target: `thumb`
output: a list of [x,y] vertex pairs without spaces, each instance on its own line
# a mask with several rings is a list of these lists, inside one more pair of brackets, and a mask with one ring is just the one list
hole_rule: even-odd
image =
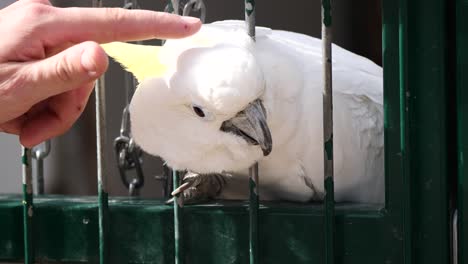
[[31,86],[35,88],[32,92],[35,103],[55,95],[60,94],[79,87],[83,84],[88,83],[96,79],[106,71],[108,64],[108,60],[107,56],[101,47],[97,43],[89,41],[75,45],[53,56],[30,64],[29,75],[31,79]]

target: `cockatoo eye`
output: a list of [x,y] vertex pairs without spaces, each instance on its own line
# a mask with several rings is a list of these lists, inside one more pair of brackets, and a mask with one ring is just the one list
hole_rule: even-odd
[[213,114],[210,112],[205,110],[201,107],[197,105],[194,104],[190,106],[191,110],[199,117],[204,121],[212,121],[215,119]]
[[192,106],[193,111],[200,117],[204,118],[205,117],[205,113],[200,107],[193,105],[195,106]]

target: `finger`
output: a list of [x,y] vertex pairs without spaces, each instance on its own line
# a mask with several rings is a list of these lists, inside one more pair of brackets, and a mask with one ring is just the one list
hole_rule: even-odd
[[21,116],[19,117],[2,124],[0,124],[0,132],[4,132],[6,133],[19,135],[25,119],[26,119],[25,116]]
[[48,19],[47,26],[42,28],[44,35],[48,38],[43,40],[50,45],[54,45],[66,41],[71,41],[77,43],[88,40],[92,40],[101,43],[116,41],[124,41],[139,40],[157,38],[161,39],[178,38],[188,36],[198,31],[201,27],[201,23],[199,19],[191,17],[185,17],[161,12],[157,12],[146,10],[127,10],[120,8],[58,8],[53,11],[57,13]]
[[28,2],[39,3],[51,5],[50,1],[46,0],[20,0],[20,2]]
[[53,97],[48,100],[48,106],[35,114],[28,117],[23,126],[20,133],[20,141],[23,146],[30,147],[36,145],[46,140],[60,135],[67,131],[79,117],[83,111],[86,105],[94,86],[94,82],[90,82],[77,89]]
[[77,44],[77,43],[68,42],[64,42],[57,45],[52,46],[48,47],[45,47],[45,57],[50,57],[55,55]]
[[71,47],[64,51],[44,60],[28,63],[26,67],[19,68],[24,84],[15,92],[18,98],[25,98],[32,105],[52,96],[62,93],[94,80],[106,71],[108,64],[108,60],[107,56],[99,45],[93,42],[86,42]]

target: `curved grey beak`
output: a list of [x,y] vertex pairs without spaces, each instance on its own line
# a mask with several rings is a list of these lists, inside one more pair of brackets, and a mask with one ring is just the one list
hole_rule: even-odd
[[264,156],[269,155],[272,149],[272,140],[270,131],[266,121],[266,112],[262,103],[261,100],[258,99],[248,105],[247,108],[240,112],[234,117],[222,123],[220,130],[225,132],[229,132],[244,138],[249,144],[258,145],[261,147]]

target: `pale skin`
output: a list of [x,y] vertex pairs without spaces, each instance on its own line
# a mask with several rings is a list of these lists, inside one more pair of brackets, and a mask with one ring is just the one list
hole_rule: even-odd
[[98,44],[116,41],[126,41],[156,38],[162,39],[179,38],[191,35],[199,30],[201,23],[198,19],[181,17],[164,13],[142,10],[126,10],[118,8],[58,8],[51,6],[48,0],[20,0],[0,11],[0,131],[18,135],[22,146],[31,147],[45,140],[62,134],[68,130],[81,114],[93,89],[95,80],[105,72],[108,66],[108,57]]

